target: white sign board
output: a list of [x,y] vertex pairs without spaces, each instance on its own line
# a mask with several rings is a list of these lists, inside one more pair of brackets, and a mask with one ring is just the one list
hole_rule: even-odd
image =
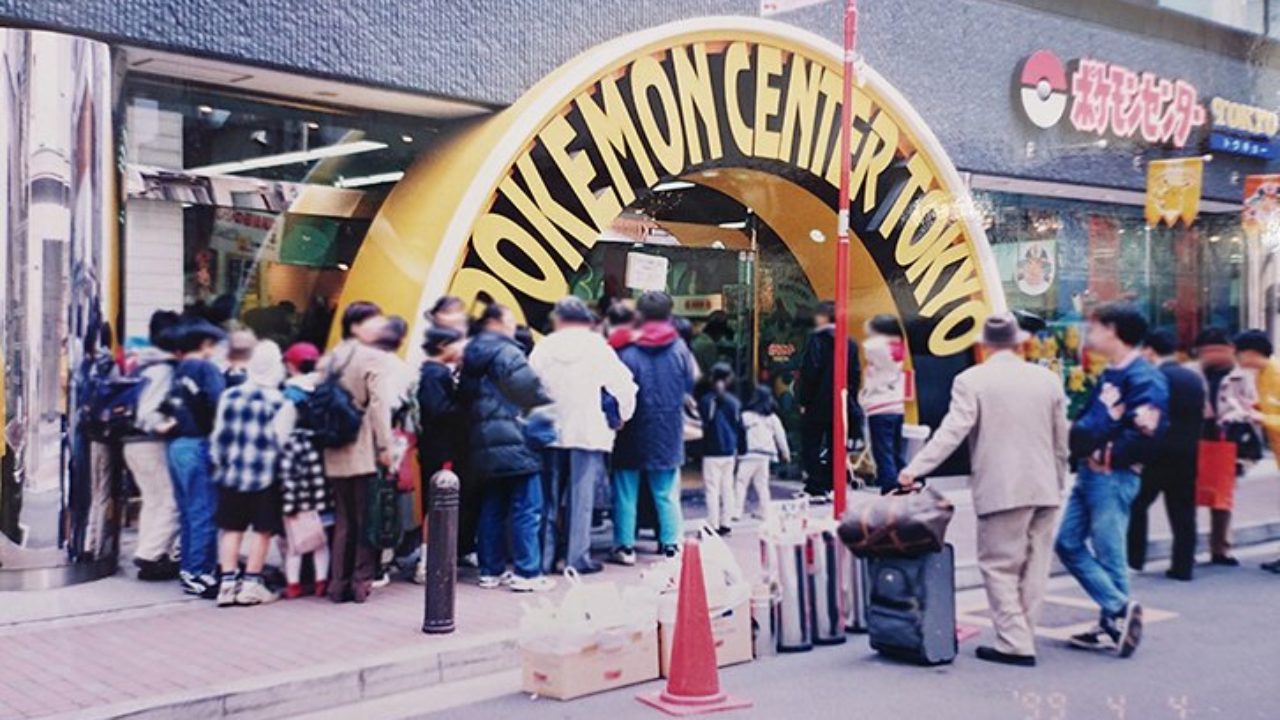
[[825,0],[761,0],[760,5],[760,17],[767,17],[802,8],[819,4],[827,1]]
[[630,252],[627,256],[625,279],[626,286],[631,289],[665,291],[669,264],[667,257],[637,252]]

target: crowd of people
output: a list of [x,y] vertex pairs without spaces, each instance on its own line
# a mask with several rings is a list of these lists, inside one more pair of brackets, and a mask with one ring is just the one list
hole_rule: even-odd
[[[349,304],[340,315],[341,341],[325,354],[306,341],[285,348],[246,329],[229,332],[200,318],[157,311],[150,323],[150,345],[130,355],[127,374],[141,382],[122,455],[142,498],[135,563],[141,580],[177,579],[185,590],[226,606],[270,603],[278,594],[263,576],[274,537],[279,544],[285,597],[299,597],[305,587],[336,602],[365,602],[398,560],[422,582],[431,477],[445,468],[461,476],[458,555],[477,568],[479,586],[531,593],[551,589],[557,571],[599,572],[602,560],[635,565],[638,525],[654,529],[660,555],[677,556],[683,524],[680,474],[690,440],[699,451],[709,524],[727,534],[747,512],[752,491],[756,516],[769,515],[771,465],[792,456],[770,387],[739,384],[731,366],[693,340],[666,293],[646,292],[633,303],[615,302],[600,316],[576,296],[555,303],[548,334],[536,339],[511,308],[491,302],[474,318],[460,298],[443,297],[430,309],[418,368],[401,359],[409,324],[364,301]],[[967,443],[978,522],[978,561],[995,614],[997,642],[980,653],[988,660],[1034,665],[1033,627],[1054,552],[1101,608],[1098,627],[1071,640],[1077,646],[1131,653],[1141,638],[1142,608],[1130,595],[1128,571],[1145,565],[1147,507],[1163,494],[1174,536],[1170,578],[1191,580],[1194,560],[1197,448],[1202,438],[1233,442],[1241,468],[1261,455],[1263,434],[1280,441],[1280,368],[1266,333],[1204,329],[1195,341],[1195,361],[1179,362],[1172,334],[1150,331],[1140,312],[1122,304],[1095,308],[1088,329],[1088,349],[1108,360],[1091,397],[1072,423],[1059,377],[1019,356],[1027,337],[1014,315],[992,315],[982,328],[983,361],[956,377],[948,413],[932,438],[908,464],[903,439],[904,407],[911,394],[902,325],[891,315],[867,320],[863,347],[850,342],[849,413],[856,437],[865,426],[881,492],[915,485]],[[798,384],[805,494],[819,502],[829,493],[835,312],[823,301],[800,361]],[[1211,562],[1231,566],[1229,509],[1212,510]],[[592,552],[592,530],[602,509],[612,518],[612,545],[606,557]],[[1070,466],[1076,479],[1062,506]]]
[[[1264,331],[1248,330],[1233,339],[1221,328],[1207,327],[1195,337],[1193,361],[1179,361],[1172,333],[1149,330],[1144,316],[1132,306],[1108,303],[1092,310],[1087,333],[1088,348],[1108,363],[1081,412],[1068,422],[1067,402],[1059,376],[1018,356],[1027,338],[1012,314],[993,315],[983,325],[982,344],[986,360],[956,376],[948,412],[932,438],[900,473],[899,484],[912,488],[963,444],[968,444],[972,468],[970,481],[978,524],[978,558],[996,631],[995,644],[977,649],[979,659],[1028,667],[1036,664],[1034,629],[1054,553],[1100,609],[1095,627],[1070,638],[1071,646],[1129,657],[1143,636],[1143,608],[1131,594],[1130,570],[1142,571],[1145,563],[1148,507],[1163,493],[1173,535],[1172,562],[1165,576],[1180,581],[1192,580],[1196,540],[1198,457],[1203,440],[1229,444],[1237,476],[1261,456],[1264,429],[1274,450],[1280,450],[1280,365],[1272,360],[1273,346]],[[1221,566],[1239,566],[1230,552],[1230,504],[1214,504],[1211,510],[1210,563]],[[1062,504],[1070,468],[1075,470],[1075,481]],[[1280,573],[1279,561],[1262,565],[1264,569]]]

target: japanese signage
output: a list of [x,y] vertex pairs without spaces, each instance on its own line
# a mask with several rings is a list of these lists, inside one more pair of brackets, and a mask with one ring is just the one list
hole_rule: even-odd
[[1280,246],[1280,174],[1254,175],[1245,177],[1242,219],[1243,232],[1251,240],[1260,240],[1265,248],[1270,252]]
[[1280,152],[1273,141],[1280,128],[1280,115],[1275,111],[1232,101],[1219,97],[1214,97],[1209,106],[1212,119],[1212,132],[1209,138],[1209,150],[1265,159],[1274,159],[1280,156]]
[[641,290],[666,291],[669,260],[662,256],[636,252],[627,253],[626,264],[625,281],[628,288]]
[[1153,161],[1148,164],[1145,216],[1146,224],[1154,226],[1162,222],[1171,226],[1181,220],[1188,225],[1193,222],[1198,212],[1203,169],[1203,158],[1197,157]]
[[1024,111],[1034,124],[1042,128],[1054,127],[1065,115],[1076,131],[1125,139],[1139,139],[1150,144],[1167,144],[1180,148],[1186,145],[1192,131],[1206,123],[1206,110],[1200,102],[1197,87],[1184,80],[1163,77],[1154,72],[1134,70],[1119,64],[1086,57],[1073,61],[1070,71],[1055,54],[1047,50],[1040,50],[1028,57],[1019,70],[1020,97]]

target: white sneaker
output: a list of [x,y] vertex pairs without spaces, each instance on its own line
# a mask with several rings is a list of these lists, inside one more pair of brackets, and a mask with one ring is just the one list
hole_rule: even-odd
[[425,554],[416,565],[414,574],[412,580],[413,583],[420,585],[426,584],[426,569]]
[[386,571],[377,579],[372,582],[371,587],[374,589],[378,589],[386,587],[391,583],[391,579],[389,571]]
[[480,576],[478,584],[481,589],[496,589],[503,586],[510,586],[513,582],[515,578],[514,573],[507,571],[498,576]]
[[229,607],[237,605],[237,596],[240,589],[241,582],[239,578],[222,582],[218,585],[218,594],[216,600],[217,607]]
[[235,596],[235,604],[243,606],[258,605],[271,603],[278,599],[278,595],[270,590],[261,582],[239,582],[240,587]]
[[612,550],[610,554],[610,559],[615,563],[625,566],[635,566],[637,561],[635,550],[630,547],[619,547]]
[[528,578],[517,576],[513,578],[509,584],[510,588],[513,592],[523,593],[530,592],[545,592],[554,589],[556,584],[554,579],[544,575]]

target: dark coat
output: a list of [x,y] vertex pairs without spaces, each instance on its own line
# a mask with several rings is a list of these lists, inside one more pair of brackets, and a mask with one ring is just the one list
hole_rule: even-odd
[[456,384],[451,368],[442,363],[427,360],[421,367],[417,395],[418,407],[420,414],[418,448],[420,466],[424,480],[428,479],[447,462],[455,463],[454,471],[459,472],[457,465],[465,449],[467,420],[458,402]]
[[[804,411],[804,422],[828,425],[832,422],[834,386],[834,328],[829,326],[815,330],[808,336],[802,353],[797,392],[797,399]],[[862,383],[857,342],[848,338],[847,394],[851,436],[861,433],[861,409],[856,400]]]
[[738,454],[740,437],[742,433],[741,404],[738,398],[727,392],[722,394],[709,389],[698,398],[698,407],[703,426],[703,455],[707,457],[732,457]]
[[465,408],[469,425],[470,463],[467,468],[478,478],[483,479],[528,475],[539,472],[541,467],[540,455],[526,444],[522,414],[533,408],[550,402],[536,374],[529,365],[520,345],[514,339],[492,332],[482,332],[471,340],[465,351],[458,391],[460,400]]
[[1153,459],[1156,464],[1185,463],[1195,464],[1204,416],[1206,393],[1204,380],[1196,372],[1181,365],[1175,361],[1168,361],[1161,364],[1158,368],[1167,381],[1169,394],[1168,427]]
[[[1129,469],[1154,459],[1158,445],[1167,428],[1169,399],[1167,382],[1164,375],[1144,359],[1138,356],[1123,368],[1108,367],[1102,374],[1070,431],[1070,445],[1073,460],[1083,460],[1098,452],[1109,453],[1111,468],[1118,470]],[[1118,421],[1112,419],[1106,406],[1100,399],[1101,389],[1109,384],[1115,386],[1125,410]],[[1157,430],[1149,435],[1141,431],[1134,422],[1137,412],[1148,405],[1160,414]]]
[[643,327],[634,340],[619,350],[619,357],[631,372],[638,387],[635,413],[618,434],[612,459],[613,468],[633,470],[668,470],[679,468],[684,461],[683,414],[684,397],[692,391],[695,372],[695,362],[691,352],[669,323],[649,323]]

